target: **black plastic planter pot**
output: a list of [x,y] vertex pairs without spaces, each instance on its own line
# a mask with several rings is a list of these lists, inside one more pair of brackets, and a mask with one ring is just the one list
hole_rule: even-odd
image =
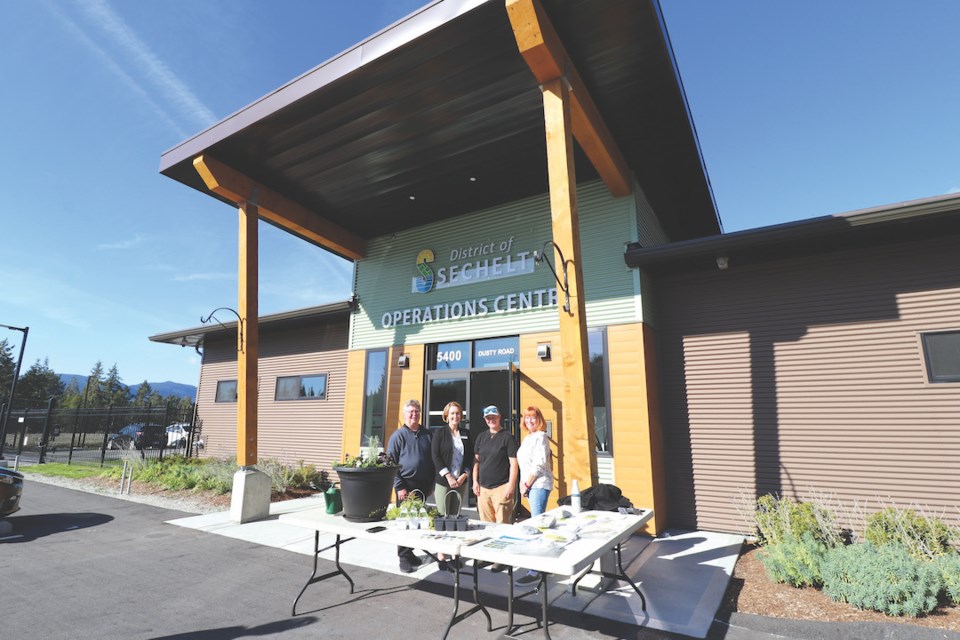
[[383,520],[391,500],[394,479],[397,471],[396,465],[388,467],[334,467],[339,478],[343,507],[343,518],[353,522],[369,522]]

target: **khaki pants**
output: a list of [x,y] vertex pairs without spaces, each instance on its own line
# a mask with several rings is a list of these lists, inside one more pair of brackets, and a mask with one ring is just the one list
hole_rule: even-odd
[[514,498],[513,492],[511,492],[505,501],[503,497],[503,493],[506,485],[502,485],[489,489],[481,486],[477,504],[481,521],[511,524],[513,520]]

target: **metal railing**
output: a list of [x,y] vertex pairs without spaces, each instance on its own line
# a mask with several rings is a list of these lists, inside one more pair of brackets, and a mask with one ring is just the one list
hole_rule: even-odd
[[162,458],[166,455],[196,455],[198,448],[202,448],[202,437],[195,419],[195,409],[184,409],[176,406],[68,409],[57,409],[52,400],[46,408],[11,410],[7,422],[7,431],[0,447],[0,453],[9,458],[18,457],[21,464],[64,462],[104,463],[127,456],[123,450],[136,450],[142,458]]

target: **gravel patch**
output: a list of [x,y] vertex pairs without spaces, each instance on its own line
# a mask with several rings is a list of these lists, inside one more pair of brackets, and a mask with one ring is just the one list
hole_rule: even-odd
[[[35,482],[98,494],[118,499],[195,514],[212,513],[229,510],[230,496],[211,496],[183,491],[172,492],[147,486],[142,487],[134,482],[130,493],[121,495],[119,481],[105,478],[93,478],[77,479],[31,474],[28,467],[19,469],[30,482]],[[24,499],[28,499],[28,487],[24,488]]]

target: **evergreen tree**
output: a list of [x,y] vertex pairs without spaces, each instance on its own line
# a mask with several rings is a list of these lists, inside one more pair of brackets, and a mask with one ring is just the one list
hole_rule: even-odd
[[41,408],[46,407],[51,397],[59,399],[63,393],[64,387],[58,375],[50,368],[48,358],[41,363],[39,358],[18,381],[18,387],[14,405],[19,408]]
[[15,364],[13,356],[13,346],[6,338],[0,341],[0,406],[7,403],[9,394],[13,379],[15,368]]
[[146,406],[147,400],[154,391],[148,381],[144,380],[139,386],[136,393],[134,401],[134,406],[141,407]]
[[104,387],[108,400],[108,404],[117,407],[125,407],[129,405],[130,400],[128,391],[120,376],[116,363],[114,363],[108,373],[104,382]]
[[87,385],[84,390],[84,396],[86,399],[85,406],[89,408],[104,408],[109,405],[104,385],[104,375],[102,363],[99,359],[91,370],[87,380]]
[[65,388],[58,405],[59,407],[67,409],[74,409],[79,407],[82,400],[82,395],[79,389],[79,385],[76,378],[73,378]]

